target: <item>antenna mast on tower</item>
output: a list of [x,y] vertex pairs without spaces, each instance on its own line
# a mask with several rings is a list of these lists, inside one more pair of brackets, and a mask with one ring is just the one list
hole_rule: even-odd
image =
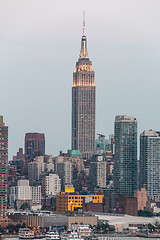
[[83,13],[83,36],[85,36],[85,10]]

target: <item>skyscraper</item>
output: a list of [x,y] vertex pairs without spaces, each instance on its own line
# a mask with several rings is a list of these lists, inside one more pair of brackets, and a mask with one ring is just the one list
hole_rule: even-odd
[[106,187],[106,161],[104,161],[104,156],[102,155],[93,155],[92,157],[92,161],[90,163],[90,188],[93,192],[95,190],[93,189],[97,187],[104,188]]
[[38,153],[38,155],[44,155],[45,153],[45,137],[44,133],[26,133],[25,138],[25,154],[26,156],[30,156],[30,157],[34,155],[36,153]]
[[29,163],[28,164],[28,178],[31,185],[37,185],[39,184],[40,176],[44,171],[44,156],[37,156],[34,161],[33,161]]
[[96,92],[95,83],[95,74],[92,68],[92,63],[88,57],[87,48],[87,40],[85,34],[85,20],[83,20],[83,35],[81,41],[81,47],[79,59],[76,63],[75,71],[73,74],[72,100],[72,150],[80,150],[84,158],[90,158],[94,154],[95,148],[95,97]]
[[115,150],[114,171],[114,184],[115,194],[127,194],[131,197],[134,197],[134,191],[138,190],[137,189],[137,122],[136,118],[122,115],[123,116],[116,116],[115,119],[114,133],[115,135]]
[[146,188],[149,200],[150,199],[156,201],[160,201],[160,132],[158,132],[151,130],[147,130],[149,131],[144,131],[140,136],[140,186]]
[[65,185],[70,185],[72,184],[73,172],[72,163],[68,161],[64,162],[57,162],[56,165],[56,171],[55,171],[58,176],[60,177],[61,181],[61,185],[62,191],[65,191]]
[[5,126],[4,122],[3,121],[3,116],[0,116],[0,221],[2,221],[7,218],[7,192],[8,174],[8,126]]

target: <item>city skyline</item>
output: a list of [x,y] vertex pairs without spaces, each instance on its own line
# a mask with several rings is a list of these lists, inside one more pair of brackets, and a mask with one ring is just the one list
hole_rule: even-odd
[[[159,18],[158,7],[160,3],[157,1],[141,1],[132,1],[129,3],[125,0],[119,2],[111,3],[108,1],[102,1],[103,5],[92,3],[94,8],[90,8],[90,1],[79,7],[73,1],[69,1],[67,8],[62,9],[59,3],[53,4],[50,0],[46,3],[43,1],[36,2],[26,1],[20,2],[16,0],[13,7],[12,2],[7,0],[0,3],[0,12],[2,17],[1,26],[0,48],[2,53],[0,59],[2,71],[0,76],[2,89],[4,89],[0,97],[0,101],[5,103],[1,107],[1,115],[3,115],[6,123],[9,127],[9,160],[17,152],[18,148],[24,146],[24,136],[26,132],[44,132],[46,136],[46,153],[56,155],[61,149],[64,151],[71,147],[71,91],[73,67],[79,52],[79,40],[81,36],[82,20],[82,16],[84,5],[86,12],[86,26],[90,49],[90,56],[94,63],[94,69],[96,69],[97,103],[96,133],[101,133],[107,136],[113,132],[113,127],[114,117],[118,114],[123,114],[135,116],[138,122],[138,137],[144,129],[159,129],[159,123],[160,117],[156,110],[156,106],[158,97],[159,79],[158,63],[160,50],[158,26]],[[6,101],[4,101],[6,91],[8,93]],[[60,97],[59,106],[57,109],[57,101]],[[61,71],[63,65],[64,73]],[[56,8],[58,11],[51,11]]]

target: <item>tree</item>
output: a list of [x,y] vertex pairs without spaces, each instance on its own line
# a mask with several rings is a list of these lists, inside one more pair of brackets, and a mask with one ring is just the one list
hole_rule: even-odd
[[25,210],[26,209],[30,209],[30,207],[28,203],[26,202],[24,203],[23,203],[21,207],[20,208],[20,209]]
[[156,228],[155,227],[155,226],[149,223],[148,226],[148,230],[149,228],[150,232],[154,232]]
[[7,228],[9,232],[9,233],[13,233],[15,229],[15,226],[12,224],[8,224]]
[[109,228],[109,232],[114,232],[115,231],[115,227],[114,226],[110,226]]
[[148,217],[152,217],[153,215],[153,213],[149,211],[147,211],[139,210],[138,212],[138,216]]

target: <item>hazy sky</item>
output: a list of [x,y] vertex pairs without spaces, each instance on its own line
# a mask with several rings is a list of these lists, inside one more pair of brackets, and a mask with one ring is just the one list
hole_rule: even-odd
[[160,93],[160,0],[80,0],[0,0],[0,115],[4,115],[4,121],[9,127],[9,159],[16,154],[18,148],[24,146],[24,137],[26,132],[44,132],[46,137],[46,153],[56,155],[61,150],[65,151],[71,147],[71,99],[72,77],[76,62],[79,56],[82,31],[82,18],[84,8],[86,13],[86,32],[88,44],[88,51],[96,76],[96,132],[108,135],[113,133],[113,127],[115,115],[123,114],[136,116],[138,123],[138,134],[147,129],[160,130],[160,113],[159,109]]

